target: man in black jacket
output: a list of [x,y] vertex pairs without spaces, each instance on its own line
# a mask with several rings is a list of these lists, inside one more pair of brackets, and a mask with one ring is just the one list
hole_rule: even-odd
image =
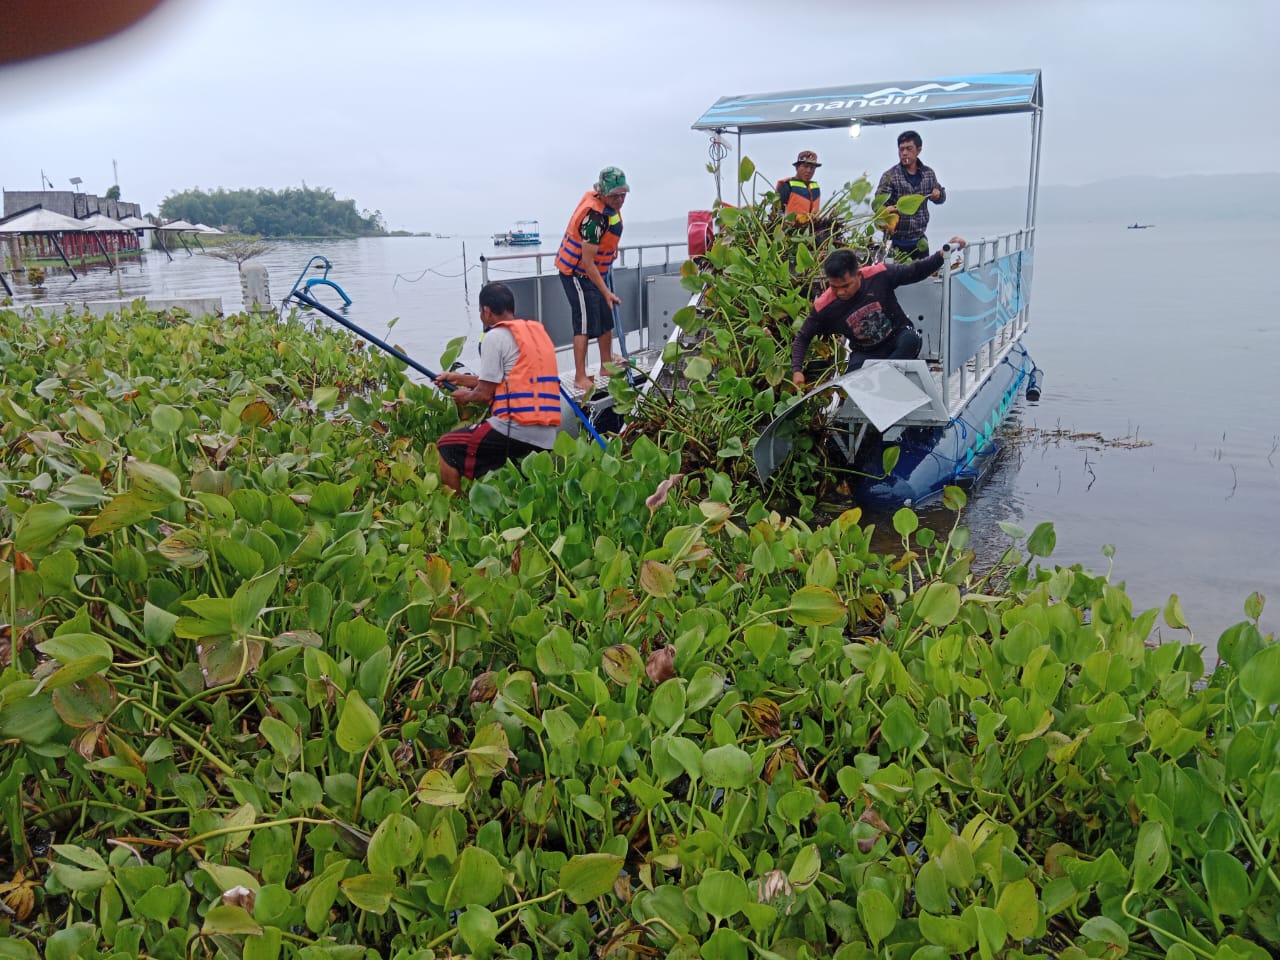
[[[841,249],[829,255],[822,266],[829,286],[815,302],[811,311],[793,340],[791,363],[793,383],[805,385],[804,363],[810,342],[817,335],[845,335],[850,346],[849,371],[858,370],[867,359],[912,359],[918,355],[922,341],[895,297],[896,287],[921,281],[942,267],[944,253],[940,252],[921,260],[906,264],[879,263],[864,267],[865,255],[860,251]],[[952,249],[963,249],[966,241],[958,236],[948,241]]]

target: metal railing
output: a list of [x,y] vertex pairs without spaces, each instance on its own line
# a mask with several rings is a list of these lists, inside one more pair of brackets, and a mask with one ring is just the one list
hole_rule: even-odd
[[[677,263],[684,263],[686,246],[685,241],[619,246],[614,267],[620,269],[634,267],[636,284],[633,292],[637,297],[637,303],[642,290],[645,263],[645,251],[663,250],[661,261],[651,258],[648,266],[672,266],[672,249],[681,250]],[[480,260],[483,284],[491,281],[490,264],[497,262],[532,262],[532,271],[527,269],[507,271],[500,268],[496,271],[513,277],[540,277],[558,272],[554,267],[554,260],[558,251],[481,255]],[[541,283],[535,286],[536,294],[536,310],[539,317],[544,315]],[[552,268],[544,271],[543,260],[552,260]],[[633,253],[635,263],[629,262]]]
[[1023,300],[1021,290],[1018,311],[1009,321],[1000,325],[992,338],[985,341],[972,354],[957,358],[952,355],[952,277],[965,272],[973,272],[990,267],[1002,258],[1034,249],[1035,227],[1030,227],[976,240],[960,252],[960,265],[954,270],[950,269],[951,255],[944,261],[942,302],[943,336],[941,383],[944,402],[950,412],[954,413],[979,389],[995,366],[1002,361],[1013,345],[1027,331],[1030,303]]
[[[497,278],[508,282],[517,298],[518,310],[528,311],[532,306],[532,316],[544,324],[557,346],[566,346],[572,339],[569,304],[561,289],[560,274],[554,265],[555,251],[530,251],[481,256],[483,283]],[[639,332],[641,340],[637,347],[642,349],[651,346],[650,333],[655,325],[651,307],[651,282],[658,273],[676,275],[685,258],[686,243],[672,241],[620,247],[609,276],[614,292],[622,299],[621,326],[625,333]]]

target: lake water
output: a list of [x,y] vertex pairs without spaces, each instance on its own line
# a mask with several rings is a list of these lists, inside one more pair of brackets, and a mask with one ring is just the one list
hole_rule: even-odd
[[[1053,561],[1106,571],[1102,545],[1114,545],[1113,580],[1124,581],[1137,608],[1160,607],[1176,592],[1198,641],[1212,647],[1222,629],[1244,618],[1243,600],[1254,589],[1270,595],[1263,631],[1280,629],[1280,386],[1272,365],[1280,353],[1280,319],[1272,305],[1266,272],[1249,264],[1280,238],[1280,224],[1207,223],[1128,230],[1118,224],[1041,226],[1037,242],[1031,328],[1025,342],[1045,376],[1043,397],[1036,405],[1020,401],[993,471],[971,496],[967,520],[982,564],[996,560],[1008,542],[997,523],[1011,520],[1029,531],[1041,521],[1053,521],[1058,536]],[[479,256],[513,252],[476,239],[403,238],[278,242],[259,261],[269,269],[272,296],[280,300],[314,253],[332,261],[331,277],[353,298],[348,317],[432,368],[450,338],[480,333],[474,301],[480,283]],[[178,250],[172,262],[156,251],[115,273],[93,268],[73,284],[65,274],[51,274],[43,295],[19,286],[18,303],[152,296],[221,296],[228,311],[241,307],[236,265]],[[628,234],[631,243],[674,239]],[[498,278],[511,266],[500,261],[490,265]],[[1165,638],[1186,638],[1185,632],[1164,629]],[[888,516],[876,519],[882,532],[891,529]]]

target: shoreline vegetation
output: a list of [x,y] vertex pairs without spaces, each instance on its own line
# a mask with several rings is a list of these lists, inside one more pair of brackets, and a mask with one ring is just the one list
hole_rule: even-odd
[[234,233],[275,237],[301,238],[387,236],[388,232],[381,210],[358,210],[353,199],[338,200],[330,188],[310,188],[304,182],[301,188],[287,188],[279,191],[265,188],[203,191],[199,187],[169,194],[160,204],[160,216],[166,220],[186,220],[192,223],[207,223]]
[[[625,442],[567,438],[452,495],[440,485],[432,441],[459,419],[454,404],[346,334],[290,315],[276,323],[149,311],[138,305],[107,317],[0,308],[0,957],[441,958],[445,957],[910,958],[1268,958],[1280,947],[1280,717],[1280,644],[1258,630],[1264,597],[1244,598],[1244,619],[1221,635],[1210,674],[1172,596],[1163,610],[1137,611],[1109,574],[1053,565],[1054,527],[1004,528],[1010,545],[991,569],[975,570],[959,487],[945,492],[954,525],[937,534],[904,507],[891,520],[902,547],[880,555],[856,508],[821,526],[784,512],[741,473],[742,432],[693,451],[682,438],[675,392]],[[715,350],[724,401],[773,368],[731,367],[739,341],[772,342],[788,319],[745,310],[748,327],[723,328],[718,313],[679,322],[711,329],[707,342],[671,359],[695,396]],[[738,251],[719,249],[705,278],[726,314],[754,285]],[[784,230],[758,226],[779,283],[819,262]]]

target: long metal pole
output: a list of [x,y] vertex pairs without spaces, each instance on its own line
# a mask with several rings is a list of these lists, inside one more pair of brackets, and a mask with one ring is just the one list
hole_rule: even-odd
[[717,128],[713,133],[713,145],[711,149],[713,154],[717,201],[722,203],[722,197],[721,182],[723,157],[716,158],[714,154],[717,150],[722,148],[718,147],[719,139],[723,131]]
[[93,234],[95,241],[106,259],[109,267],[111,271],[114,271],[115,265],[110,256],[102,240],[101,234],[95,231]]
[[55,247],[71,273],[73,280],[77,280],[78,277],[59,241],[56,234],[49,234],[49,235]]
[[289,296],[303,304],[319,311],[329,318],[367,340],[408,366],[429,378],[436,386],[451,392],[456,389],[455,385],[439,381],[437,374],[411,358],[395,347],[387,343],[303,292],[295,289]]
[[[614,327],[614,331],[624,361],[627,380],[629,385],[634,387],[634,376],[626,343],[626,334],[622,324],[619,307],[615,302],[612,306],[612,312]],[[604,276],[609,291],[614,293],[613,272],[611,268]]]
[[[295,290],[289,295],[298,302],[318,310],[330,319],[364,338],[408,366],[426,376],[439,388],[452,392],[456,389],[456,385],[440,381],[438,375],[397,349],[321,303],[302,291]],[[605,442],[593,426],[584,412],[560,384],[561,395],[566,399],[589,433],[603,450],[606,446]]]
[[540,255],[535,257],[535,307],[538,321],[545,323],[545,319],[543,309],[543,292],[542,259]]
[[944,403],[949,419],[952,415],[952,391],[950,386],[952,381],[951,341],[950,264],[951,260],[949,244],[943,244],[942,249],[943,254],[942,281],[942,317],[943,323],[941,356],[943,376],[942,381]]
[[[1038,180],[1040,159],[1041,129],[1042,114],[1038,107],[1032,114],[1032,138],[1025,228],[1032,229],[1035,225],[1038,203]],[[1034,233],[1031,238],[1031,245],[1034,246]]]
[[742,165],[742,132],[740,128],[736,129],[737,150],[737,161],[733,173],[734,180],[737,185],[737,191],[738,205],[743,207],[743,190],[741,180],[739,173]]

